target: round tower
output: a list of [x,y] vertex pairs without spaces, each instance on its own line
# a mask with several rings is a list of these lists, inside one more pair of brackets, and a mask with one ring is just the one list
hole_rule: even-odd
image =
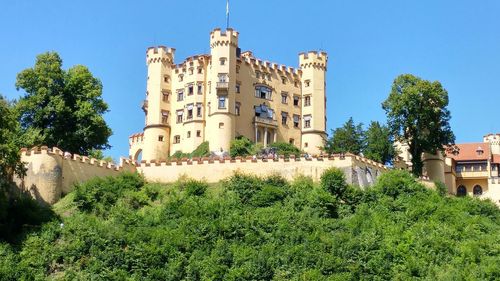
[[445,183],[445,162],[444,157],[441,151],[438,151],[436,154],[424,153],[422,158],[423,162],[423,174],[429,177],[430,180],[435,182],[437,181]]
[[210,150],[216,152],[228,152],[230,147],[230,143],[235,137],[235,99],[236,77],[236,66],[238,42],[238,32],[228,28],[225,32],[217,28],[210,33],[211,60],[209,69],[208,78],[210,85],[210,94],[206,95],[207,112],[205,138],[209,142]]
[[313,51],[299,54],[299,62],[301,73],[301,81],[302,87],[301,91],[302,97],[301,107],[302,111],[302,150],[311,154],[319,154],[326,140],[326,89],[325,76],[327,68],[327,63],[328,57],[326,52],[318,52]]
[[170,103],[171,97],[171,75],[175,49],[160,46],[158,47],[149,47],[146,53],[146,61],[148,69],[148,73],[146,99],[143,103],[143,107],[146,117],[146,122],[144,130],[144,141],[142,155],[142,160],[166,160],[169,155],[169,149],[171,113]]
[[483,141],[490,144],[490,148],[491,154],[500,154],[500,133],[496,133],[498,134],[489,134],[483,137]]

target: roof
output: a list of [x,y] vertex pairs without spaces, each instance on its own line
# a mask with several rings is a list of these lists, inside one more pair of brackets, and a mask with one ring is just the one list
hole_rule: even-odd
[[500,164],[500,154],[493,154],[493,161],[491,162],[495,163]]
[[[471,161],[488,160],[490,154],[489,145],[490,144],[482,142],[480,143],[471,143],[455,144],[459,149],[459,153],[456,155],[447,152],[447,156],[454,159],[456,161]],[[484,151],[479,155],[478,150]],[[498,155],[499,159],[500,161],[500,155]]]

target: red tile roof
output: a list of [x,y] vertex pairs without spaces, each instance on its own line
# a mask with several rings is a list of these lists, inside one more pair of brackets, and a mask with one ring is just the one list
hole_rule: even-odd
[[[488,160],[490,155],[489,144],[481,142],[483,143],[473,143],[455,144],[459,149],[459,154],[455,155],[451,153],[447,153],[447,156],[454,159],[456,161],[469,161]],[[478,154],[477,150],[482,150],[483,152],[482,154]]]
[[500,155],[498,154],[493,154],[493,161],[491,162],[495,163],[500,164]]

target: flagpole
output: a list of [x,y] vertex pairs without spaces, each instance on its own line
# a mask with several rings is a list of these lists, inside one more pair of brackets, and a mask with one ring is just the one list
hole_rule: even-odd
[[229,27],[229,0],[226,0],[226,29],[230,28]]

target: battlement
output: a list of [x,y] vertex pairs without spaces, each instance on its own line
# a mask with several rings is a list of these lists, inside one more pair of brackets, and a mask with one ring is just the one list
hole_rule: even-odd
[[274,71],[283,75],[287,75],[296,76],[300,75],[300,70],[293,67],[288,66],[272,62],[262,60],[254,57],[252,52],[246,50],[241,56],[241,60],[247,64],[252,66],[256,69],[267,72],[271,72]]
[[496,133],[496,134],[491,133],[489,134],[488,134],[483,137],[483,141],[485,142],[489,142],[494,143],[492,142],[499,143],[500,141],[500,133]]
[[299,64],[301,69],[309,68],[310,67],[322,69],[326,71],[328,56],[326,52],[308,51],[310,52],[304,52],[299,54]]
[[146,52],[146,60],[147,64],[153,63],[160,62],[171,64],[173,64],[175,51],[175,48],[171,48],[164,46],[157,46],[155,47],[149,47]]
[[129,144],[131,145],[135,144],[139,144],[143,143],[144,139],[144,133],[142,132],[140,133],[136,133],[130,136],[129,137]]
[[211,48],[218,46],[230,45],[236,47],[238,46],[238,41],[239,33],[231,28],[229,28],[224,31],[219,28],[215,28],[210,34],[210,44]]

